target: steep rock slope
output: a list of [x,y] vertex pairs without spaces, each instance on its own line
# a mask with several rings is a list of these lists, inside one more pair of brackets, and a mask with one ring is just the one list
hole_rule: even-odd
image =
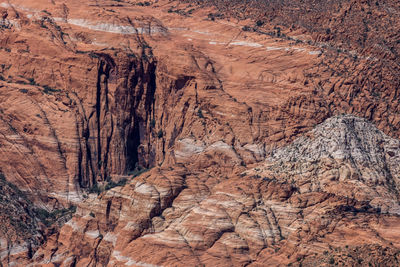
[[[176,10],[188,11],[200,7],[192,3],[198,4],[203,8],[207,6],[215,7],[208,15],[208,19],[217,20],[223,18],[231,20],[238,19],[246,32],[253,32],[299,43],[307,43],[319,48],[324,56],[315,66],[315,70],[307,70],[305,83],[311,82],[314,89],[314,94],[312,98],[315,102],[318,96],[323,99],[318,101],[321,111],[330,115],[339,109],[376,121],[380,129],[385,129],[385,132],[398,137],[398,103],[397,98],[400,85],[400,57],[399,26],[400,3],[396,1],[315,1],[311,0],[301,1],[283,1],[265,0],[231,1],[217,0],[195,1],[182,1],[190,4],[186,6],[177,5]],[[301,109],[312,109],[315,103],[293,96],[289,106],[301,106]],[[289,107],[281,106],[281,112],[292,116],[284,116],[285,121],[289,120],[293,115]]]
[[30,253],[32,258],[32,252],[31,248],[40,245],[41,241],[43,237],[40,232],[41,229],[39,220],[35,220],[35,212],[29,199],[14,185],[8,182],[2,173],[0,173],[0,189],[1,195],[0,202],[0,219],[1,223],[0,240],[2,262],[9,263],[13,256],[20,254],[26,257],[26,254]]
[[[0,166],[9,181],[26,193],[35,205],[51,211],[77,205],[77,214],[59,231],[45,234],[42,247],[34,246],[25,258],[2,259],[6,264],[123,265],[178,265],[184,262],[194,265],[226,265],[310,263],[316,260],[325,263],[341,261],[351,264],[364,260],[377,264],[396,265],[398,232],[397,159],[396,141],[375,130],[369,131],[371,120],[390,137],[398,137],[400,123],[397,97],[398,83],[395,68],[389,68],[379,55],[372,59],[365,51],[344,53],[288,38],[243,30],[244,23],[225,20],[208,20],[211,9],[202,10],[173,1],[138,2],[133,1],[26,1],[1,1],[0,128]],[[330,160],[330,154],[307,143],[322,143],[335,137],[320,133],[320,141],[305,140],[304,148],[311,156],[315,151],[315,163],[295,164],[287,155],[306,160],[306,156],[289,151],[272,153],[330,117],[342,113],[351,113],[366,118],[369,122],[350,117],[326,124],[317,129],[342,129],[336,134],[352,140],[345,151],[354,149],[367,157],[355,155],[324,165],[325,155]],[[354,233],[364,234],[360,242],[350,241]],[[347,126],[350,120],[359,128],[354,132]],[[272,163],[267,169],[263,162],[268,154]],[[364,165],[370,169],[372,176],[362,170]],[[344,193],[339,192],[342,185],[349,189]],[[319,174],[318,165],[328,170]],[[339,150],[343,149],[343,140],[339,138]],[[2,255],[8,254],[9,248],[2,248]],[[252,164],[263,172],[259,175]],[[310,173],[301,171],[307,167]]]
[[304,137],[298,139],[289,146],[274,152],[268,160],[270,164],[266,167],[258,170],[262,175],[264,169],[271,172],[273,178],[296,182],[304,192],[310,191],[321,191],[340,194],[346,197],[367,201],[384,212],[399,214],[399,174],[398,155],[400,144],[397,139],[390,138],[363,119],[351,116],[342,116],[329,119],[322,125],[318,126]]
[[0,173],[0,215],[1,227],[0,232],[1,262],[8,265],[15,261],[22,263],[31,259],[37,247],[43,243],[47,236],[59,231],[60,226],[71,219],[72,215],[77,209],[73,206],[63,209],[56,209],[50,212],[41,207],[35,207],[27,194],[18,189],[14,184],[10,183],[2,173]]
[[[106,265],[139,265],[148,264],[168,266],[183,266],[187,264],[199,266],[258,266],[288,264],[311,266],[335,263],[363,266],[367,264],[396,266],[400,259],[398,237],[400,233],[399,201],[398,194],[400,149],[399,141],[388,137],[365,120],[351,115],[331,118],[288,146],[278,150],[266,160],[266,165],[260,165],[243,173],[234,174],[205,190],[198,186],[207,170],[195,177],[184,168],[154,169],[129,182],[126,186],[102,193],[98,199],[88,199],[81,205],[77,215],[61,229],[60,234],[51,238],[45,247],[36,253],[34,260],[42,263]],[[214,179],[210,177],[206,180],[209,184]],[[47,254],[57,249],[55,254]]]
[[[359,1],[355,0],[349,1],[338,0],[332,1],[316,1],[312,0],[298,1],[283,0],[279,1],[271,0],[251,0],[245,1],[235,0],[231,1],[219,0],[211,0],[199,1],[185,0],[181,2],[194,3],[205,6],[214,6],[217,10],[209,14],[209,19],[228,18],[235,18],[246,21],[248,30],[277,36],[298,38],[302,41],[311,41],[326,47],[331,46],[336,49],[341,49],[345,52],[359,52],[372,57],[385,57],[383,64],[398,62],[399,45],[397,41],[399,37],[398,29],[400,25],[397,19],[400,6],[399,1]],[[397,70],[398,65],[392,67]],[[182,11],[186,10],[181,7]]]

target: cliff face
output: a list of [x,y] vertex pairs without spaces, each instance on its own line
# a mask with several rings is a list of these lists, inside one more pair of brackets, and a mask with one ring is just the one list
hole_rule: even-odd
[[[45,17],[39,22],[45,24],[37,26],[35,22],[25,21],[26,33],[23,29],[4,30],[3,39],[5,46],[13,47],[10,43],[15,42],[24,45],[31,54],[10,48],[4,48],[6,64],[2,64],[3,68],[3,113],[4,132],[10,133],[8,138],[1,140],[9,150],[7,156],[3,158],[6,173],[10,173],[20,184],[31,189],[49,189],[53,193],[67,193],[66,197],[75,197],[80,188],[88,188],[99,182],[109,179],[111,175],[126,173],[134,169],[136,163],[145,166],[154,165],[154,155],[150,157],[151,147],[145,147],[139,156],[136,152],[140,143],[150,143],[150,135],[146,128],[150,123],[154,109],[156,78],[155,79],[156,61],[146,54],[145,43],[138,42],[139,51],[135,54],[123,53],[119,50],[86,51],[74,50],[68,47],[68,42],[64,41],[65,47],[55,42],[53,28],[62,31],[52,18]],[[30,36],[21,41],[23,34],[29,34],[40,27],[45,30],[44,36]],[[49,48],[38,44],[40,38],[44,38],[44,42],[48,41]],[[25,162],[16,161],[12,156],[18,157],[24,154]],[[53,57],[65,53],[62,59],[46,57],[54,53]],[[55,183],[47,178],[61,175]],[[31,165],[24,168],[16,164]],[[39,49],[48,49],[48,51],[36,51]],[[75,91],[82,87],[87,90]],[[21,147],[15,148],[16,142]],[[43,181],[49,184],[43,186]]]
[[[50,4],[45,0],[0,2],[0,134],[0,170],[21,192],[7,193],[6,198],[12,208],[3,210],[11,230],[2,234],[12,236],[0,250],[2,263],[65,266],[148,266],[152,265],[173,266],[241,266],[338,264],[361,265],[369,264],[396,266],[399,259],[399,199],[398,140],[400,123],[397,97],[398,83],[396,65],[389,64],[381,54],[356,49],[352,53],[323,48],[319,44],[263,33],[271,24],[260,25],[255,31],[243,30],[250,22],[233,22],[231,17],[209,19],[216,12],[213,8],[199,9],[197,5],[163,1],[148,2],[120,1],[54,1]],[[30,205],[22,214],[30,234],[21,234],[8,215]],[[304,36],[317,39],[306,26]],[[1,192],[11,192],[6,185]]]
[[[189,264],[196,265],[241,266],[248,264],[256,266],[287,264],[301,264],[311,266],[333,263],[349,264],[362,266],[366,264],[395,266],[399,260],[398,237],[400,228],[398,186],[399,182],[398,163],[398,141],[388,137],[363,119],[351,116],[340,116],[328,120],[289,146],[279,149],[263,163],[243,173],[234,173],[217,181],[209,168],[198,172],[182,167],[156,168],[128,182],[127,186],[115,188],[103,193],[97,198],[93,195],[81,205],[77,214],[46,245],[35,254],[34,260],[42,264],[48,262],[102,265],[147,264],[172,266]],[[52,255],[47,252],[57,250]]]
[[41,228],[38,221],[35,217],[35,211],[31,205],[32,204],[22,192],[13,185],[6,181],[6,179],[3,174],[0,174],[0,186],[2,194],[0,199],[1,205],[0,219],[1,223],[0,240],[2,262],[9,263],[9,254],[16,254],[27,251],[32,255],[32,247],[36,247],[42,243],[40,232]]
[[[135,59],[120,60],[116,57],[117,62],[106,53],[93,54],[98,57],[96,83],[93,106],[87,110],[77,111],[80,117],[77,123],[77,132],[79,136],[79,166],[78,175],[80,187],[89,187],[99,182],[109,179],[111,174],[122,174],[133,170],[139,164],[146,167],[154,166],[154,152],[151,156],[152,148],[149,144],[155,139],[147,129],[154,115],[154,108],[156,84],[155,74],[156,64],[153,60]],[[144,51],[137,56],[144,58],[148,57]],[[138,146],[143,143],[143,149],[138,152]]]

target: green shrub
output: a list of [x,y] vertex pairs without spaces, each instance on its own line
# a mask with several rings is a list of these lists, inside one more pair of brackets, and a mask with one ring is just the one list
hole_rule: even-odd
[[97,183],[95,184],[89,189],[89,193],[95,193],[99,195],[103,190],[101,189]]
[[122,179],[117,182],[117,183],[111,180],[105,187],[105,190],[108,190],[118,186],[122,186],[126,185],[126,184],[128,180],[125,178]]
[[27,80],[29,81],[30,85],[37,85],[35,79],[33,78],[28,78]]
[[143,173],[147,172],[149,169],[138,167],[136,167],[135,170],[132,171],[127,174],[133,177],[132,178],[132,179],[142,174]]
[[242,29],[242,31],[250,31],[251,29],[251,27],[247,26],[243,26]]
[[276,36],[280,37],[281,35],[281,29],[282,28],[278,27],[276,29]]
[[57,209],[51,212],[47,211],[46,209],[40,208],[35,209],[35,213],[37,218],[41,221],[48,227],[52,225],[54,223],[59,219],[67,215],[71,215],[76,212],[76,206],[73,205],[68,208],[58,209]]
[[18,84],[22,84],[24,85],[29,84],[25,81],[21,80],[17,80],[16,83]]
[[197,114],[199,117],[200,118],[204,118],[204,116],[200,107],[197,112]]
[[256,26],[258,26],[259,27],[264,25],[264,22],[260,20],[257,20],[256,22]]
[[141,6],[150,6],[151,4],[151,2],[145,1],[144,2],[140,2],[136,3],[136,5]]
[[155,127],[156,123],[155,119],[153,118],[150,123],[150,127],[153,128]]
[[91,58],[98,58],[100,57],[96,54],[92,52],[90,52],[89,55]]
[[56,92],[60,92],[62,90],[56,89],[55,89],[47,85],[44,85],[43,88],[44,89],[43,92],[47,94],[51,94]]
[[157,136],[158,138],[162,138],[164,134],[163,133],[162,129],[161,128],[158,132]]

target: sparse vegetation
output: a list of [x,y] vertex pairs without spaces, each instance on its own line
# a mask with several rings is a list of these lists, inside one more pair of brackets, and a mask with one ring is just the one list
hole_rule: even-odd
[[281,37],[281,28],[279,27],[274,27],[275,31],[275,35],[278,37]]
[[37,84],[34,78],[27,78],[27,80],[28,80],[30,85],[37,85]]
[[65,216],[74,214],[76,211],[76,206],[73,205],[68,208],[61,209],[57,209],[55,210],[50,212],[45,209],[41,208],[39,208],[35,210],[36,216],[38,218],[48,227],[55,223],[56,221]]
[[223,14],[219,13],[209,13],[207,17],[209,17],[207,18],[213,21],[218,18],[220,19],[224,17]]
[[147,172],[150,169],[143,168],[139,166],[137,166],[134,170],[128,173],[129,176],[132,176],[132,179],[142,174],[143,173]]
[[204,116],[202,112],[202,110],[200,107],[197,112],[198,117],[200,118],[204,118]]
[[142,6],[149,6],[153,3],[146,1],[142,2],[135,3],[137,4],[135,5]]
[[25,85],[29,84],[25,81],[21,80],[18,80],[14,83]]
[[125,178],[124,178],[122,179],[117,182],[112,181],[112,180],[108,182],[109,183],[105,186],[105,190],[109,190],[116,187],[121,186],[127,185],[126,184],[128,180]]
[[163,137],[164,135],[162,129],[160,129],[157,134],[157,136],[159,139]]
[[51,13],[50,12],[46,10],[42,10],[42,12],[50,16],[51,16]]
[[264,22],[260,20],[257,20],[256,22],[256,26],[260,27],[264,25]]
[[155,127],[156,123],[155,119],[153,118],[150,123],[150,127],[153,128]]
[[95,183],[97,184],[95,184],[90,188],[89,189],[89,193],[96,193],[98,196],[102,191],[103,193],[103,189],[99,187],[99,184]]
[[44,90],[42,91],[46,94],[52,94],[56,92],[60,92],[62,90],[58,89],[55,89],[47,85],[44,85],[43,88]]
[[94,52],[90,52],[89,55],[90,57],[95,59],[99,58],[99,55],[95,54]]
[[252,29],[252,28],[246,25],[247,26],[243,26],[242,29],[244,31],[251,31]]

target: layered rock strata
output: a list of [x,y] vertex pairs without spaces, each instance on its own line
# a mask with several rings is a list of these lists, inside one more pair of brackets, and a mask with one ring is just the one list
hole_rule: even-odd
[[[215,10],[171,1],[138,2],[134,1],[16,1],[0,2],[0,171],[22,192],[8,194],[13,207],[18,210],[32,202],[32,211],[24,211],[30,235],[19,234],[19,228],[11,224],[9,245],[1,247],[2,263],[10,265],[117,266],[181,265],[206,266],[284,265],[365,264],[397,266],[399,238],[398,160],[399,146],[398,70],[395,61],[376,51],[360,49],[337,51],[342,34],[330,40],[330,48],[321,47],[319,37],[306,27],[303,33],[304,41],[285,31],[290,38],[264,33],[262,29],[247,31],[248,21],[233,22],[232,17],[209,19]],[[73,206],[78,206],[74,217],[62,226],[66,219],[51,221],[34,212],[40,207],[45,215],[61,210],[71,217]],[[11,247],[30,240],[30,248],[13,257]],[[26,195],[27,200],[17,198],[18,193]],[[383,9],[392,14],[396,7]],[[5,217],[12,212],[13,208],[4,211]],[[307,42],[307,38],[314,38],[317,42]]]

